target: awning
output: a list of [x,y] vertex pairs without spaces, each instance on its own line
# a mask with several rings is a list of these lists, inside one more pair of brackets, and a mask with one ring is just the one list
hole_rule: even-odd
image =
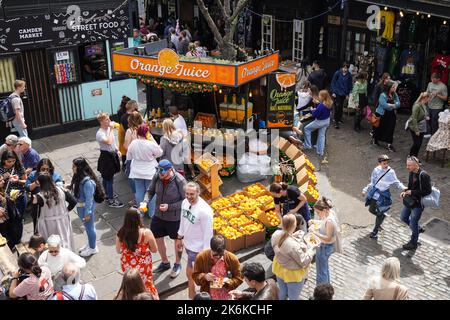
[[436,1],[426,0],[377,0],[373,1],[363,0],[355,0],[369,4],[373,4],[378,5],[382,7],[386,6],[390,8],[395,8],[400,9],[406,12],[419,12],[425,14],[430,14],[434,16],[445,18],[450,18],[450,0],[440,0]]

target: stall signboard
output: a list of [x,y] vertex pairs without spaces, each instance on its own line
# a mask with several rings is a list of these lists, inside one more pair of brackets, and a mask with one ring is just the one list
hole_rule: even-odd
[[69,10],[69,6],[66,13],[52,13],[33,16],[26,16],[4,19],[0,19],[0,53],[13,52],[18,52],[25,49],[40,48],[54,46],[66,46],[75,45],[83,43],[103,41],[110,39],[115,40],[126,39],[130,32],[128,5],[125,3],[114,9],[90,10],[84,10],[82,6],[76,7],[80,10],[71,11],[73,8]]
[[286,73],[278,72],[276,73],[272,73],[268,75],[267,96],[267,128],[289,128],[293,126],[295,97],[295,91],[296,73]]
[[160,51],[157,57],[129,54],[129,51],[125,52],[113,52],[113,71],[118,72],[167,79],[205,83],[211,83],[224,86],[236,87],[242,84],[265,75],[278,68],[278,52],[272,54],[246,63],[236,64],[229,64],[209,62],[208,60],[200,61],[181,61],[180,58],[173,50],[165,48]]

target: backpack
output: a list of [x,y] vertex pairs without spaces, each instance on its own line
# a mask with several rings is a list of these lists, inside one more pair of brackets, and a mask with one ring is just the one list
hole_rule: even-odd
[[0,120],[3,122],[8,122],[12,121],[15,117],[15,111],[12,104],[12,100],[18,96],[16,95],[10,95],[10,96],[6,98],[0,102]]
[[[57,300],[75,300],[72,296],[67,293],[63,291],[58,291],[54,293],[54,297],[55,295],[57,298]],[[83,300],[84,297],[85,285],[82,285],[82,286],[81,290],[80,295],[77,300]],[[65,298],[67,299],[64,299]]]
[[[94,182],[96,185],[94,195],[94,201],[97,203],[103,203],[105,199],[106,195],[104,190],[102,186],[98,184]],[[89,179],[85,179],[87,180],[81,183],[83,184],[87,182],[86,181]]]

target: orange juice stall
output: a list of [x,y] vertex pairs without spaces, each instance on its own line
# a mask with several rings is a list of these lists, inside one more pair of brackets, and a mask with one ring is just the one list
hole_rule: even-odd
[[[201,117],[192,120],[199,120],[204,122],[204,127],[211,128],[240,128],[248,130],[254,128],[253,114],[257,108],[262,116],[266,114],[266,99],[261,97],[267,95],[261,88],[261,83],[267,83],[267,75],[277,70],[279,66],[279,52],[270,52],[265,55],[243,62],[230,61],[209,57],[202,58],[196,57],[181,56],[171,49],[165,48],[154,51],[146,47],[142,49],[135,49],[131,48],[113,52],[113,68],[115,72],[126,73],[152,88],[162,91],[184,94],[201,94],[203,98],[194,107],[190,114],[186,112],[188,118],[201,112]],[[157,106],[151,101],[147,111],[154,109],[158,119]],[[165,105],[161,102],[159,116],[160,118],[165,111]],[[203,106],[210,100],[214,102],[208,107]],[[254,105],[251,100],[258,100],[258,105]]]

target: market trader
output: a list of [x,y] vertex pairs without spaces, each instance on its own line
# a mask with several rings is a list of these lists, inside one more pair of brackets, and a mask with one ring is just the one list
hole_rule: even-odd
[[[290,213],[294,214],[297,213],[301,214],[307,223],[311,219],[309,205],[308,205],[306,196],[295,186],[284,184],[286,183],[273,183],[269,190],[274,198],[275,205],[275,209],[276,213],[280,216]],[[283,205],[283,212],[281,215],[281,210],[280,206],[281,202]]]

